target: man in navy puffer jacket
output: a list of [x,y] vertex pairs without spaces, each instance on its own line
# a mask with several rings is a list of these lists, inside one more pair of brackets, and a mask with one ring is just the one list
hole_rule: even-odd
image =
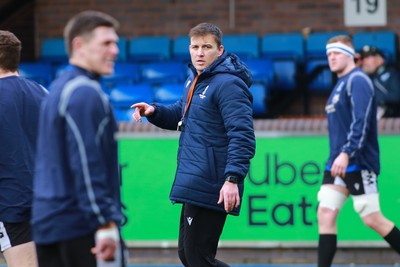
[[236,55],[226,52],[222,44],[222,33],[218,27],[209,23],[201,23],[189,31],[190,44],[189,48],[192,64],[189,65],[191,73],[184,86],[184,92],[180,100],[173,104],[165,106],[157,104],[137,103],[131,106],[136,109],[133,117],[136,121],[140,121],[142,116],[146,116],[150,122],[161,128],[181,131],[179,143],[177,171],[170,195],[172,203],[183,203],[180,224],[179,243],[178,247],[180,259],[185,266],[229,266],[215,258],[218,242],[224,226],[227,214],[239,215],[241,198],[243,193],[244,179],[249,169],[250,159],[254,156],[255,146],[252,112],[252,96],[249,90],[251,83],[251,74],[247,67]]

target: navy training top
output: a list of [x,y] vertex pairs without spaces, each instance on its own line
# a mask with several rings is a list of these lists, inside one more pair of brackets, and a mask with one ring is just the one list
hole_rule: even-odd
[[17,223],[30,220],[31,213],[32,191],[32,184],[34,173],[34,159],[36,151],[36,142],[38,131],[38,122],[39,118],[40,104],[47,94],[47,90],[35,82],[19,76],[14,75],[0,78],[0,222]]

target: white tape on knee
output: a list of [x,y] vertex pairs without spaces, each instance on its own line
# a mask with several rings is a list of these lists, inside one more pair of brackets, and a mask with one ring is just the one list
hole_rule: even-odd
[[370,193],[372,194],[367,194],[355,196],[351,196],[353,197],[353,202],[354,210],[362,217],[363,217],[377,211],[380,211],[379,194],[377,193]]
[[322,186],[318,193],[317,197],[319,202],[319,206],[322,207],[328,208],[332,210],[340,210],[343,206],[346,200],[347,200],[347,196],[344,194],[340,192],[329,187]]

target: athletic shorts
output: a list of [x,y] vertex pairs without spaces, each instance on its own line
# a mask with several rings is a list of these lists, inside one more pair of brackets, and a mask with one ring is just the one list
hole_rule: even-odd
[[377,175],[373,171],[365,170],[360,170],[362,171],[347,172],[345,178],[336,177],[332,177],[330,171],[325,171],[322,184],[331,184],[338,185],[344,187],[348,189],[351,195],[360,195],[372,193],[378,193],[378,186]]
[[32,241],[32,235],[30,222],[28,221],[20,223],[6,223],[0,221],[0,251],[3,252],[7,249],[21,244],[27,243]]

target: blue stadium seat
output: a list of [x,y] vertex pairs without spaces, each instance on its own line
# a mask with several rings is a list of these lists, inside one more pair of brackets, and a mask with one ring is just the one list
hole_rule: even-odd
[[296,78],[299,64],[303,63],[304,55],[304,43],[303,36],[299,33],[271,33],[263,36],[261,40],[261,57],[272,60],[274,72],[274,81],[270,89],[285,90],[295,90],[297,87],[297,80]]
[[254,34],[234,34],[230,35],[224,35],[222,42],[223,45],[227,51],[235,54],[243,60],[257,58],[260,56],[260,50],[259,43],[260,41],[258,35]]
[[68,62],[68,56],[65,45],[64,40],[61,38],[51,38],[47,39],[44,39],[41,46],[41,53],[39,59],[41,61],[49,62],[55,65],[64,64]]
[[53,79],[53,68],[50,62],[21,62],[19,66],[19,72],[21,76],[35,81],[47,88]]
[[118,108],[114,107],[113,110],[115,118],[118,122],[130,122],[134,121],[132,117],[133,112],[134,114],[134,109],[128,108]]
[[397,57],[397,41],[396,34],[392,31],[378,31],[374,32],[358,32],[353,35],[353,40],[356,51],[360,51],[364,45],[374,46],[380,49],[384,54],[389,63],[396,63]]
[[126,61],[128,57],[128,42],[126,38],[124,37],[119,37],[118,45],[119,51],[119,55],[118,53],[117,60],[120,61]]
[[295,90],[297,87],[297,65],[295,61],[291,60],[276,60],[273,62],[274,70],[274,80],[272,88],[275,89],[280,90],[284,90],[288,91]]
[[267,86],[269,86],[273,84],[274,78],[274,68],[272,60],[265,58],[263,59],[261,58],[257,59],[250,59],[245,61],[246,64],[250,70],[252,74],[252,77],[253,83],[262,83]]
[[164,62],[160,62],[142,63],[140,67],[140,77],[142,82],[147,83],[155,84],[168,83],[175,83],[184,82],[186,75],[184,65],[186,65],[182,62],[166,61]]
[[302,34],[298,33],[271,33],[263,36],[261,40],[261,56],[274,59],[291,59],[297,62],[301,62],[304,57],[304,42]]
[[135,37],[130,39],[129,44],[128,57],[130,61],[143,62],[160,61],[169,60],[171,56],[171,41],[169,37],[163,36],[142,36],[140,37]]
[[113,107],[125,109],[130,108],[131,105],[137,102],[145,102],[149,103],[153,102],[153,89],[151,85],[147,84],[133,84],[131,85],[119,85],[111,90],[109,97]]
[[139,70],[139,64],[131,62],[116,62],[115,65],[113,74],[109,75],[102,76],[101,81],[103,88],[107,91],[108,91],[120,84],[131,84],[138,83],[140,79]]
[[348,33],[346,32],[321,32],[317,33],[311,33],[306,41],[305,51],[307,59],[307,60],[312,58],[315,59],[326,59],[326,44],[330,38],[331,38],[338,35],[348,35]]
[[253,96],[253,116],[257,117],[261,117],[266,115],[267,109],[267,104],[266,104],[268,92],[267,94],[267,87],[263,84],[257,83],[253,83],[255,84],[252,84],[250,88],[249,88]]
[[169,83],[167,84],[160,84],[159,86],[155,86],[154,91],[154,102],[162,104],[172,104],[174,103],[181,98],[183,91],[183,84],[181,83]]
[[174,39],[172,43],[172,60],[186,62],[190,62],[191,60],[189,50],[190,41],[188,36],[186,35],[184,36],[180,36]]
[[333,82],[333,75],[329,68],[327,59],[310,59],[307,63],[305,71],[308,78],[308,84],[306,85],[307,89],[313,92],[328,92],[332,90],[334,85]]

